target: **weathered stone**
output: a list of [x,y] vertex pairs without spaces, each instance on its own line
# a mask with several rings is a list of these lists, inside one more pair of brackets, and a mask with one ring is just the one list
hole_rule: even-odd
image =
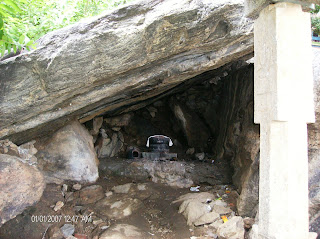
[[104,196],[109,197],[113,195],[113,192],[111,191],[109,191],[104,194],[106,195]]
[[247,229],[253,228],[252,227],[252,226],[255,222],[256,221],[252,218],[247,217],[243,219],[244,223],[244,227]]
[[51,239],[64,239],[64,236],[60,229],[57,225],[53,225],[49,227],[47,233],[48,238]]
[[185,80],[208,70],[214,69],[253,52],[252,23],[243,17],[243,0],[196,1],[192,2],[185,0],[179,1],[165,0],[163,1],[145,1],[126,6],[87,22],[82,22],[50,33],[40,39],[36,50],[13,57],[0,62],[1,95],[0,102],[1,113],[0,126],[0,138],[8,137],[15,143],[26,142],[40,134],[44,135],[63,126],[68,120],[76,118],[85,122],[104,112],[111,115],[127,110],[124,106],[134,106],[144,100],[160,94],[176,86]]
[[222,90],[220,126],[216,145],[217,159],[230,159],[234,169],[233,182],[237,187],[240,195],[237,201],[238,211],[241,216],[247,216],[254,217],[256,212],[255,208],[259,200],[259,164],[260,142],[259,125],[255,125],[253,119],[253,65],[244,65],[238,70],[228,75],[224,80],[225,84]]
[[220,215],[217,213],[213,211],[214,212],[210,212],[203,215],[197,219],[194,223],[195,226],[198,226],[206,224],[210,224],[214,222],[219,219],[220,219]]
[[77,191],[81,189],[82,188],[81,184],[80,184],[76,183],[78,184],[74,184],[72,188],[75,190],[77,190]]
[[27,207],[35,204],[41,197],[45,187],[45,183],[44,178],[40,171],[36,168],[27,164],[21,162],[21,159],[10,155],[0,154],[0,199],[0,225],[13,218],[24,211]]
[[8,140],[0,140],[0,153],[19,157],[21,161],[22,161],[29,164],[29,165],[33,165],[37,164],[37,159],[34,155],[37,153],[37,149],[34,146],[35,141],[34,140],[19,146],[19,147],[12,142]]
[[196,159],[202,161],[205,159],[205,153],[203,152],[201,153],[199,153],[195,154]]
[[244,234],[245,230],[244,229],[244,225],[242,217],[236,216],[237,217],[233,217],[223,224],[218,227],[217,231],[217,235],[222,239],[244,239]]
[[198,193],[191,193],[185,194],[181,196],[176,200],[172,203],[184,202],[182,201],[192,200],[196,200],[202,203],[208,203],[210,204],[216,198],[213,194],[206,192],[202,192]]
[[81,189],[80,194],[80,200],[81,204],[88,204],[93,203],[101,199],[105,196],[103,189],[100,185],[90,185],[92,186],[88,186]]
[[96,117],[93,119],[92,126],[93,127],[92,130],[89,132],[93,135],[98,135],[98,134],[103,123],[103,117]]
[[219,205],[214,205],[212,209],[212,211],[213,211],[221,215],[228,214],[232,212],[233,211],[229,208]]
[[109,138],[103,138],[101,139],[101,143],[97,148],[96,146],[97,153],[99,158],[112,157],[116,156],[122,148],[123,146],[123,140],[124,142],[123,136],[121,132],[114,132],[111,139]]
[[174,187],[185,188],[190,187],[195,184],[206,183],[213,185],[218,184],[225,184],[230,182],[229,174],[225,168],[221,169],[217,167],[212,167],[212,164],[192,161],[193,162],[169,161],[152,161],[147,159],[129,160],[119,158],[116,160],[109,159],[101,160],[100,167],[102,170],[108,174],[114,174],[131,178],[136,180],[138,178],[142,180],[150,179],[154,182],[159,183],[164,183]]
[[62,233],[64,236],[65,237],[72,236],[75,230],[75,227],[71,224],[64,224],[60,229]]
[[132,185],[132,183],[127,183],[127,184],[115,186],[112,188],[112,192],[113,191],[116,193],[124,193],[124,194],[129,192],[130,189]]
[[134,226],[126,224],[118,224],[111,226],[111,227],[100,235],[99,239],[129,239],[127,238],[137,239],[139,238],[144,239],[151,238],[151,236],[149,236],[138,228]]
[[200,149],[204,149],[210,136],[209,134],[209,130],[196,113],[172,98],[170,102],[170,105],[176,118],[180,125],[182,129],[190,147],[194,147]]
[[200,202],[196,200],[187,200],[182,203],[179,209],[179,213],[182,213],[186,219],[189,226],[192,226],[199,218],[208,213],[212,210],[211,209],[210,205],[203,203]]
[[280,2],[292,2],[298,4],[300,4],[305,11],[309,11],[314,8],[312,6],[313,3],[318,4],[320,4],[320,0],[246,0],[245,3],[246,7],[245,10],[247,15],[252,18],[257,18],[262,10],[269,5],[272,4]]
[[64,202],[60,201],[58,201],[55,205],[53,209],[54,211],[58,211],[64,206]]
[[126,113],[128,114],[123,114],[118,116],[107,118],[104,119],[105,122],[112,127],[121,127],[128,126],[130,122],[133,115],[132,113]]
[[38,159],[39,166],[43,171],[48,182],[59,182],[65,180],[71,180],[83,182],[95,182],[98,177],[98,162],[93,145],[92,137],[89,133],[78,121],[75,121],[60,129],[45,142],[41,143],[38,147],[39,151],[36,155]]

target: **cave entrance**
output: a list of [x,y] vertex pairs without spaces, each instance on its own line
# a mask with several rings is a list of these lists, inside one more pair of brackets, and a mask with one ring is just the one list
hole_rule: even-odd
[[[93,136],[95,143],[95,148],[100,161],[101,174],[106,176],[113,175],[123,176],[137,180],[149,180],[180,188],[189,188],[199,186],[231,185],[239,195],[233,209],[243,216],[255,217],[258,202],[259,162],[259,126],[253,123],[253,65],[241,60],[212,71],[206,72],[190,79],[176,87],[162,94],[135,105],[120,109],[112,114],[99,116],[85,124]],[[159,159],[160,155],[155,157],[147,145],[148,138],[154,135],[163,135],[168,137],[172,143],[170,149],[170,157]]]
[[[259,141],[259,126],[253,124],[253,66],[243,60],[197,76],[162,94],[135,105],[127,106],[108,115],[100,115],[84,124],[92,138],[99,161],[99,179],[93,184],[81,184],[69,181],[59,185],[48,184],[40,201],[13,220],[6,222],[0,229],[0,238],[62,238],[61,233],[73,235],[77,238],[129,238],[177,238],[205,237],[216,238],[228,234],[227,238],[243,238],[253,224],[257,209],[258,197]],[[166,145],[147,147],[147,140],[154,135],[163,135],[170,138]],[[159,147],[173,156],[165,159],[145,157],[144,153],[148,153]],[[121,237],[123,232],[132,233]],[[60,220],[51,223],[47,220]],[[229,224],[223,223],[229,220]]]

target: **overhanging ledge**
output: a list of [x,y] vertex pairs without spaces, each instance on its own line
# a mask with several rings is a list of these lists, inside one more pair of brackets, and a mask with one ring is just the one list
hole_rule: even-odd
[[259,15],[261,10],[265,8],[267,6],[271,4],[273,4],[281,2],[287,2],[299,4],[302,6],[303,10],[308,11],[309,11],[314,8],[314,4],[320,4],[320,0],[246,0],[245,3],[245,13],[249,18],[256,19]]

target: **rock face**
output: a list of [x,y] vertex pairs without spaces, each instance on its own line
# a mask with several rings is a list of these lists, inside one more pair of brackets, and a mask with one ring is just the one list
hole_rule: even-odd
[[1,111],[0,128],[0,138],[8,138],[17,143],[26,142],[40,134],[44,135],[63,126],[68,120],[76,118],[84,122],[103,112],[111,114],[124,110],[123,106],[136,104],[144,100],[160,94],[172,88],[185,80],[208,70],[214,69],[247,55],[253,53],[252,23],[244,17],[243,0],[200,1],[178,0],[157,0],[155,1],[144,1],[118,9],[88,22],[83,22],[48,34],[39,40],[38,48],[34,51],[10,58],[0,62],[0,107]]
[[0,154],[0,200],[0,225],[22,213],[25,208],[29,206],[34,205],[39,200],[42,195],[45,185],[44,178],[41,172],[35,167],[22,162],[22,159],[17,157],[4,154]]
[[194,147],[203,149],[204,147],[207,143],[209,136],[210,138],[209,130],[203,122],[202,124],[202,122],[197,114],[186,107],[178,103],[176,99],[173,98],[170,105],[171,105],[172,109],[177,120],[181,126],[182,129],[190,147]]
[[71,180],[83,182],[95,182],[98,177],[98,160],[94,149],[92,136],[89,133],[78,121],[74,121],[59,130],[46,141],[41,143],[37,146],[39,151],[36,155],[38,159],[39,167],[44,173],[48,182],[60,182],[64,180]]
[[259,187],[259,125],[255,125],[253,119],[253,65],[248,65],[228,76],[223,80],[222,99],[221,111],[219,113],[220,117],[220,130],[218,136],[216,147],[217,156],[217,160],[229,160],[234,168],[233,182],[238,188],[240,195],[238,202],[238,213],[242,216],[254,217],[256,212],[255,209],[258,203]]

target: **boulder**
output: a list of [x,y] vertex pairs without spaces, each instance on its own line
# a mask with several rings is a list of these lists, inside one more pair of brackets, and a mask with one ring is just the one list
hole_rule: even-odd
[[203,215],[197,219],[194,223],[195,226],[205,225],[206,224],[210,224],[214,222],[219,219],[220,219],[220,215],[217,213],[213,211],[214,212],[210,212]]
[[141,1],[122,7],[90,20],[84,21],[49,33],[39,40],[37,49],[0,61],[0,107],[1,111],[0,128],[0,138],[8,138],[19,144],[42,135],[46,135],[57,130],[74,118],[85,122],[103,113],[113,116],[129,110],[127,106],[134,107],[144,100],[153,98],[173,88],[188,79],[209,70],[215,69],[235,60],[253,54],[253,23],[244,17],[244,0],[193,1],[185,0],[164,0],[162,1]]
[[92,136],[89,133],[78,121],[73,121],[53,134],[49,139],[41,143],[37,146],[39,151],[36,155],[39,166],[44,173],[48,182],[55,182],[59,183],[65,180],[70,180],[82,182],[95,182],[98,178],[98,160],[94,149]]
[[22,159],[14,156],[4,154],[0,154],[0,200],[0,225],[13,218],[24,211],[24,209],[35,204],[35,203],[39,201],[45,188],[45,183],[44,178],[41,172],[35,167],[22,162]]
[[186,219],[189,226],[195,225],[196,226],[212,223],[213,222],[219,218],[219,214],[215,213],[216,212],[211,212],[212,208],[210,204],[215,198],[216,197],[212,194],[207,192],[204,192],[200,193],[190,193],[180,196],[177,200],[172,203],[175,203],[182,202],[179,208],[179,213],[182,213]]
[[236,216],[234,217],[233,217],[223,224],[218,227],[217,231],[217,235],[222,239],[244,239],[244,234],[245,232],[244,227],[244,223],[242,217]]

